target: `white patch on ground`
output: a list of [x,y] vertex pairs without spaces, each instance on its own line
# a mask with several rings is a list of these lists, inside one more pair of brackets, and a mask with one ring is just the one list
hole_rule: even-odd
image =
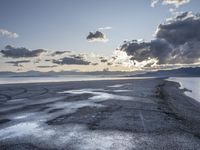
[[[17,137],[26,136],[30,135],[35,136],[42,135],[40,134],[45,132],[40,128],[39,129],[39,124],[36,122],[23,122],[12,126],[10,126],[8,127],[0,130],[0,139],[5,139]],[[53,133],[46,130],[45,133],[45,134],[49,133],[47,134],[51,134]]]
[[81,89],[77,90],[71,90],[60,92],[57,93],[66,94],[86,94],[84,93],[93,94],[94,92],[95,91],[106,91],[103,89]]
[[18,103],[23,102],[27,99],[14,99],[7,101],[7,103]]
[[103,101],[111,99],[110,100],[112,99],[117,100],[133,100],[133,98],[129,96],[123,96],[111,94],[107,93],[100,92],[96,93],[96,95],[92,97],[88,98],[91,100]]
[[99,91],[102,89],[98,89],[98,92],[97,89],[81,89],[79,90],[72,90],[61,92],[59,93],[73,94],[77,95],[77,94],[81,95],[79,94],[86,94],[84,93],[95,95],[91,97],[90,96],[89,100],[94,100],[94,102],[99,102],[107,100],[115,99],[116,100],[133,100],[133,97],[128,96],[124,96],[112,94],[104,92],[106,90]]
[[64,109],[59,112],[55,112],[54,115],[55,117],[55,115],[58,116],[63,114],[67,114],[74,113],[80,108],[89,106],[92,107],[103,107],[105,106],[101,104],[97,104],[91,101],[78,101],[74,102],[59,102],[52,104],[47,105],[51,107],[45,111],[48,111],[56,109]]
[[[106,90],[100,89],[81,89],[79,90],[72,90],[60,92],[58,93],[72,94],[76,95],[87,94],[85,93],[95,95],[93,96],[92,96],[86,101],[90,100],[89,102],[91,103],[100,102],[108,100],[118,100],[131,101],[135,101],[147,103],[155,103],[152,100],[144,98],[139,97],[125,96],[114,94],[107,93]],[[121,90],[118,92],[124,92],[128,90],[126,90]],[[113,92],[116,91],[115,89]]]
[[[66,125],[62,126],[53,126],[47,127],[47,125],[38,123],[39,122],[23,122],[0,130],[0,140],[4,140],[9,141],[9,139],[16,138],[24,137],[24,141],[22,142],[30,142],[37,145],[39,144],[42,147],[49,146],[49,143],[51,143],[51,148],[65,148],[69,146],[70,146],[76,149],[87,150],[92,150],[97,149],[101,150],[114,149],[123,150],[127,149],[136,148],[135,147],[134,143],[138,141],[136,139],[131,133],[127,133],[119,131],[89,131],[85,125],[71,124]],[[72,144],[75,143],[75,145]]]
[[53,102],[55,102],[63,99],[67,97],[62,97],[64,96],[60,97],[62,96],[58,97],[55,97],[51,98],[41,99],[37,101],[30,102],[30,104],[43,104]]
[[32,117],[30,116],[34,115],[34,113],[27,113],[19,115],[13,117],[13,119],[19,120],[20,119],[26,119],[28,117]]
[[109,86],[107,87],[116,88],[122,87],[128,85],[130,84],[128,83],[124,83],[126,84],[117,84]]
[[113,90],[113,92],[130,92],[132,90]]
[[119,150],[124,150],[131,149],[135,148],[135,145],[137,141],[131,133],[127,133],[118,131],[96,131],[94,132],[86,132],[86,136],[82,135],[85,138],[82,138],[82,142],[78,145],[76,145],[77,150],[78,149],[85,150],[95,150],[93,149],[104,150],[112,149]]

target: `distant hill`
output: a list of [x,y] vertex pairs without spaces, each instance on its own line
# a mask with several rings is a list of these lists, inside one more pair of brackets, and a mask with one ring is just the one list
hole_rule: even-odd
[[127,76],[131,74],[135,74],[139,72],[130,72],[114,71],[102,71],[86,72],[70,71],[66,71],[56,72],[52,71],[46,72],[32,71],[28,71],[26,72],[0,72],[0,77],[53,77],[57,76],[78,75],[76,76],[81,75],[87,75],[104,76]]
[[187,68],[182,68],[170,70],[162,70],[151,72],[149,72],[141,74],[131,75],[134,77],[200,77],[200,67],[189,67]]
[[163,70],[148,72],[145,73],[140,71],[141,72],[131,72],[113,71],[101,71],[87,72],[69,71],[54,72],[54,71],[45,72],[33,71],[33,70],[25,72],[12,72],[6,71],[8,72],[0,72],[0,77],[49,77],[62,76],[69,75],[69,76],[73,75],[77,76],[82,75],[86,75],[105,76],[118,76],[137,77],[200,77],[200,67],[194,67],[196,68],[190,67],[186,68],[182,68],[170,70]]

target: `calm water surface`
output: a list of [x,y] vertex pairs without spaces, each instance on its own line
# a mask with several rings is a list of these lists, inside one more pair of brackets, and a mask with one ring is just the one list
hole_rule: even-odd
[[200,77],[177,77],[179,78],[175,77],[171,77],[173,78],[169,78],[168,80],[178,82],[180,83],[182,89],[185,88],[191,90],[191,92],[187,91],[185,93],[186,95],[195,99],[200,102]]
[[116,77],[110,76],[90,76],[86,75],[78,76],[74,75],[76,76],[64,76],[48,77],[0,77],[0,84],[9,84],[26,83],[34,83],[51,82],[59,82],[76,81],[82,81],[99,80],[110,80],[127,79],[143,79],[147,77],[120,77],[114,76]]

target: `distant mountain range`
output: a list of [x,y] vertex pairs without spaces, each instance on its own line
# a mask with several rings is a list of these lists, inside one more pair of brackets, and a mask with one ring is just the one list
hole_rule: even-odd
[[137,77],[200,77],[200,67],[194,67],[196,68],[190,67],[186,68],[182,68],[170,70],[163,70],[148,72],[145,73],[140,71],[141,72],[130,72],[112,71],[103,71],[87,72],[69,71],[56,72],[52,71],[46,72],[33,71],[21,72],[0,72],[0,77],[50,77],[70,75],[77,75],[75,76],[82,75],[86,75],[105,76],[118,76]]
[[52,71],[46,72],[33,71],[21,72],[8,72],[10,71],[6,72],[6,71],[4,72],[0,72],[0,77],[53,77],[58,76],[77,75],[75,76],[82,75],[94,75],[98,76],[96,75],[103,76],[124,76],[132,74],[135,74],[139,72],[129,72],[113,71],[102,71],[86,72],[70,71],[66,71],[56,72]]
[[162,70],[151,72],[147,72],[142,74],[132,75],[132,77],[200,77],[200,67],[189,67],[187,68],[182,68],[170,70]]

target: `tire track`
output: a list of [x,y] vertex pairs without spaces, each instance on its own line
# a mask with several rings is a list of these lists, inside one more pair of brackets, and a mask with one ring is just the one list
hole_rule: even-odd
[[0,96],[2,96],[1,100],[2,99],[6,99],[2,101],[5,102],[11,100],[16,98],[14,97],[25,98],[30,98],[44,95],[48,93],[49,91],[49,89],[47,88],[42,88],[41,91],[43,92],[37,93],[38,92],[34,93],[33,91],[33,94],[29,96],[25,96],[24,94],[25,94],[29,95],[27,94],[33,90],[31,90],[23,87],[21,88],[17,88],[17,89],[21,89],[23,90],[17,93],[8,95],[9,94],[4,94],[3,91],[8,91],[12,90],[14,91],[15,89],[10,89],[12,88],[0,90],[1,91],[3,92],[1,94],[0,92]]
[[4,94],[0,93],[0,95],[6,98],[5,102],[6,101],[13,99],[12,98],[12,97],[6,94]]
[[39,96],[47,94],[49,91],[49,89],[47,88],[43,88],[44,90],[44,92],[40,93]]
[[139,113],[139,118],[140,116],[141,123],[143,127],[144,132],[147,133],[148,132],[147,128],[145,124],[145,120],[143,115],[141,111]]
[[[8,100],[12,100],[14,98],[12,97],[18,96],[22,94],[27,93],[28,90],[25,88],[17,88],[17,90],[20,89],[24,90],[23,91],[13,94],[7,95],[9,94],[0,93],[0,95],[4,97]],[[7,89],[0,90],[1,91],[15,91],[16,89],[9,88]]]
[[22,92],[17,93],[13,95],[12,94],[12,98],[15,96],[19,96],[28,92],[27,88],[19,88],[23,90]]
[[[40,93],[33,93],[33,95],[29,96],[19,97],[22,98],[31,98],[41,96],[46,94],[50,91],[49,90],[48,88],[42,88],[41,90],[43,91]],[[29,90],[25,88],[23,89],[26,89],[25,92],[24,92],[20,94],[25,94],[30,92],[34,90]]]

